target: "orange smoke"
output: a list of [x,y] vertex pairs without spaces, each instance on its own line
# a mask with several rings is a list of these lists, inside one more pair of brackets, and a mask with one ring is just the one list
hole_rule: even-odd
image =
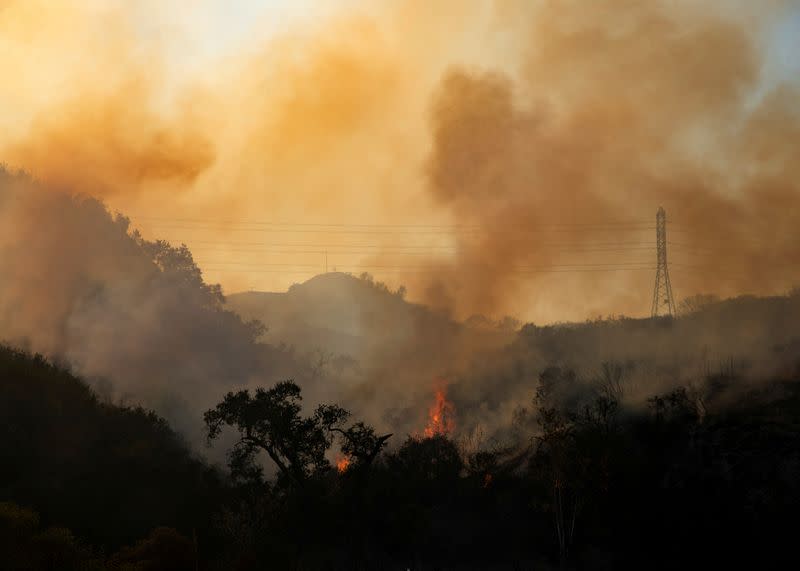
[[351,459],[349,455],[344,455],[337,460],[336,465],[337,473],[341,474],[347,471],[351,464]]
[[[800,204],[798,89],[793,77],[768,79],[765,40],[792,2],[687,2],[614,0],[545,2],[513,0],[486,2],[387,0],[365,11],[348,2],[323,3],[342,6],[277,33],[246,38],[241,48],[197,57],[211,44],[198,23],[212,10],[210,0],[195,2],[190,12],[172,2],[0,0],[0,53],[0,73],[8,79],[0,93],[0,161],[70,191],[103,197],[147,236],[189,245],[209,280],[222,282],[226,289],[285,289],[321,261],[315,250],[339,244],[330,264],[354,273],[377,268],[381,282],[407,286],[410,296],[465,318],[478,311],[494,318],[508,312],[539,321],[563,321],[610,313],[642,314],[650,307],[653,215],[660,205],[667,209],[675,244],[670,256],[676,295],[782,292],[800,279],[795,213]],[[376,230],[299,229],[297,224],[365,223],[387,228]],[[270,243],[314,246],[306,253],[241,246]],[[279,229],[236,223],[240,220],[293,223]],[[411,224],[432,226],[419,234],[392,227]]]
[[434,403],[429,410],[429,420],[424,432],[424,437],[429,438],[436,436],[445,436],[451,434],[455,427],[455,407],[453,403],[447,400],[445,387],[441,387],[436,390]]

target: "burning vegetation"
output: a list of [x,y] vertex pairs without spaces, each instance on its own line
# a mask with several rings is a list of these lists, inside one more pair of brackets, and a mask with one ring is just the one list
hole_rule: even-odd
[[344,455],[337,459],[336,464],[337,473],[341,474],[347,471],[351,464],[351,457],[348,455]]
[[446,387],[442,385],[435,390],[435,400],[428,413],[429,418],[428,423],[424,431],[424,437],[429,438],[437,436],[446,436],[453,433],[455,426],[455,407],[453,403],[447,400],[446,391]]

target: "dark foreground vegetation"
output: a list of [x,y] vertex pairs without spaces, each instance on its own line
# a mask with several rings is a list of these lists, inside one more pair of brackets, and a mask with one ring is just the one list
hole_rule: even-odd
[[[134,569],[139,570],[244,569],[353,569],[742,568],[778,568],[797,558],[794,543],[800,496],[800,385],[793,382],[767,383],[741,391],[734,376],[712,376],[702,389],[678,389],[651,399],[647,407],[634,411],[621,408],[613,367],[605,385],[580,398],[559,398],[576,377],[571,371],[550,367],[531,383],[531,403],[515,415],[513,429],[520,439],[507,444],[459,441],[442,432],[427,438],[380,434],[335,405],[321,406],[305,417],[299,388],[289,381],[254,393],[231,393],[205,415],[210,439],[226,431],[239,435],[229,455],[231,471],[212,468],[196,458],[161,419],[143,410],[101,403],[81,380],[40,358],[3,348],[0,352],[0,569]],[[339,453],[349,460],[337,470],[329,462]],[[274,477],[266,477],[261,466],[276,467]]]

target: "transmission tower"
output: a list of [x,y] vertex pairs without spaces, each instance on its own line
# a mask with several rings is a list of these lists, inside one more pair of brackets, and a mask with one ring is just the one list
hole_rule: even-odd
[[675,305],[668,271],[667,252],[666,221],[666,214],[664,208],[660,207],[657,213],[657,226],[656,230],[657,246],[657,267],[651,313],[651,317],[656,317],[662,314],[671,316],[675,316]]

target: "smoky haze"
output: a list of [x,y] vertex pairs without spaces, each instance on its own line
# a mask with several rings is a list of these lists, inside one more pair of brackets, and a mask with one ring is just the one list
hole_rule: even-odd
[[[0,481],[0,569],[315,569],[319,568],[528,569],[691,567],[768,568],[796,556],[794,528],[800,497],[800,242],[800,0],[265,0],[231,1],[0,0]],[[649,315],[668,267],[670,316]]]
[[[416,2],[390,2],[381,8],[340,12],[293,34],[273,37],[178,81],[163,41],[144,42],[131,14],[122,6],[96,14],[97,2],[78,2],[49,12],[27,2],[3,2],[3,47],[23,49],[24,58],[0,60],[0,72],[17,79],[4,90],[0,155],[11,167],[26,169],[40,184],[5,174],[0,205],[0,312],[5,340],[63,359],[113,397],[151,405],[199,443],[200,413],[229,389],[296,378],[312,402],[337,399],[377,425],[408,433],[422,429],[435,385],[443,379],[456,405],[458,427],[499,427],[530,394],[542,369],[556,362],[592,376],[606,359],[664,364],[638,328],[611,340],[567,338],[564,346],[584,347],[572,360],[551,349],[511,342],[510,331],[463,324],[471,314],[516,314],[541,323],[647,310],[652,289],[654,217],[659,205],[668,211],[672,283],[678,298],[703,291],[726,295],[785,292],[797,278],[796,218],[800,135],[796,85],[765,77],[765,38],[788,4],[768,3],[755,14],[738,3],[596,2],[439,3],[427,12]],[[242,258],[234,244],[254,239],[231,221],[244,218],[374,224],[382,231],[368,234],[373,253],[343,256],[341,265],[394,266],[392,224],[430,225],[445,235],[450,254],[431,255],[432,242],[417,242],[416,273],[373,272],[392,287],[407,284],[409,300],[425,303],[410,312],[396,296],[355,332],[370,341],[357,348],[357,366],[340,369],[315,365],[315,352],[333,350],[308,343],[285,349],[279,327],[263,337],[224,306],[217,280],[229,291],[246,288],[263,265],[308,262],[299,256]],[[717,364],[734,355],[759,364],[758,373],[777,374],[792,364],[763,346],[749,348],[740,331],[733,344],[721,321],[699,322],[688,339],[703,339]],[[757,327],[772,332],[771,346],[792,346],[796,330],[770,313]],[[261,242],[346,239],[321,230],[286,236],[277,232]],[[674,340],[677,361],[696,364],[700,348]],[[287,270],[274,270],[276,290],[301,280]],[[239,309],[270,327],[278,320],[268,311]],[[178,250],[150,240],[163,237],[190,247]],[[133,219],[115,218],[91,195]],[[206,223],[181,227],[176,221],[194,216]],[[687,377],[663,373],[665,387]],[[337,316],[326,324],[334,332],[343,327]],[[211,263],[224,258],[241,270]],[[475,48],[476,30],[487,45]]]
[[[676,283],[685,295],[707,290],[729,295],[745,291],[784,291],[794,278],[798,249],[793,221],[800,197],[796,156],[800,139],[797,85],[782,84],[765,93],[758,93],[763,78],[759,38],[751,26],[706,4],[605,2],[549,2],[530,10],[531,26],[522,39],[524,55],[519,76],[462,69],[449,70],[436,90],[430,112],[433,147],[427,166],[430,193],[462,223],[492,230],[461,238],[459,253],[451,268],[430,291],[457,305],[491,313],[521,290],[517,267],[549,267],[586,260],[549,246],[555,243],[596,250],[592,262],[631,260],[652,264],[652,252],[602,253],[603,244],[649,244],[657,206],[667,209]],[[552,285],[546,299],[560,308],[580,304],[601,315],[611,308],[645,307],[642,293],[648,290],[651,272],[576,273],[530,286],[529,295]]]
[[[0,186],[4,227],[16,230],[1,233],[0,325],[6,342],[48,355],[89,379],[102,398],[128,404],[142,404],[164,415],[199,450],[203,450],[201,414],[230,389],[270,385],[290,377],[303,386],[307,404],[338,401],[374,425],[401,435],[422,433],[436,391],[442,389],[453,404],[454,435],[508,442],[510,423],[529,407],[540,376],[551,366],[576,373],[571,395],[592,395],[602,383],[605,364],[621,368],[622,405],[639,408],[651,394],[687,385],[704,392],[710,375],[722,372],[739,377],[741,391],[763,380],[790,377],[797,369],[796,350],[800,341],[800,297],[742,298],[722,303],[708,297],[682,307],[689,312],[675,323],[626,319],[544,327],[528,325],[517,332],[514,324],[474,318],[465,323],[454,322],[446,313],[406,302],[400,293],[368,279],[333,272],[264,299],[257,294],[234,295],[227,305],[218,287],[206,285],[188,250],[141,239],[123,218],[113,218],[97,200],[52,192],[22,177],[5,174]],[[249,320],[256,318],[272,327],[265,332]]]
[[293,375],[302,378],[305,370],[288,352],[254,343],[260,329],[225,310],[219,286],[205,285],[189,251],[158,242],[147,242],[130,230],[127,219],[111,216],[102,204],[92,198],[56,193],[26,178],[0,171],[0,274],[0,324],[3,342],[45,355],[65,364],[91,381],[101,397],[116,402],[146,406],[159,411],[194,442],[200,444],[200,413],[228,388],[253,383],[262,384]]
[[[316,266],[320,256],[241,251],[236,242],[310,243],[327,247],[344,237],[328,232],[247,232],[230,221],[258,220],[437,225],[445,236],[433,237],[385,232],[346,236],[350,246],[368,240],[369,250],[332,254],[332,265],[357,272],[363,264],[393,286],[408,285],[410,298],[447,309],[460,319],[474,313],[515,314],[541,323],[609,313],[640,314],[647,309],[651,276],[639,266],[652,265],[653,218],[659,205],[668,211],[675,289],[679,296],[709,291],[723,295],[782,292],[791,285],[797,255],[790,214],[797,205],[797,84],[767,74],[767,50],[776,22],[790,14],[792,2],[759,3],[758,11],[742,3],[630,2],[615,0],[596,2],[440,2],[421,11],[419,2],[396,0],[378,6],[343,5],[280,34],[255,36],[251,42],[189,67],[189,21],[154,3],[109,7],[89,0],[37,11],[35,2],[4,2],[4,46],[22,56],[2,61],[2,72],[17,79],[5,91],[1,154],[6,162],[56,186],[104,198],[111,207],[128,213],[147,237],[189,243],[210,277],[230,290],[283,289],[299,278],[289,272],[247,272],[256,264]],[[397,254],[398,240],[429,256]],[[184,217],[207,221],[204,225],[177,226]],[[157,31],[140,28],[143,10]],[[238,264],[214,265],[222,257]]]

